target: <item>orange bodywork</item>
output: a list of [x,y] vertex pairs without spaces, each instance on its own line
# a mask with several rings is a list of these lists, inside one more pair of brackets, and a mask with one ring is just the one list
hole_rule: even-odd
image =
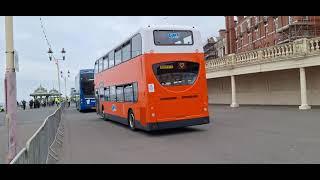
[[[106,70],[95,75],[95,89],[99,89],[99,84],[102,83],[106,86],[109,86],[137,82],[138,84],[138,102],[105,102],[101,100],[99,106],[103,108],[105,113],[124,118],[127,118],[129,107],[133,110],[136,120],[139,121],[142,126],[146,126],[149,123],[155,123],[175,121],[200,118],[209,116],[208,109],[208,105],[207,84],[205,70],[204,53],[165,53],[161,54],[157,53],[150,53],[141,55],[129,61],[124,62],[112,68]],[[199,73],[197,79],[193,85],[181,86],[161,86],[152,69],[152,65],[155,64],[170,61],[185,61],[196,62],[200,64]],[[154,88],[155,92],[148,92],[148,84],[154,84]],[[113,104],[117,106],[117,111],[113,112],[111,109]]]

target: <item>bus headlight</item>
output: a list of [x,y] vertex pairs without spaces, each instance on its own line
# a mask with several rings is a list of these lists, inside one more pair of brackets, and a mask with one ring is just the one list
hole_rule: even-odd
[[206,107],[202,110],[207,111],[207,108]]
[[151,116],[154,117],[155,117],[155,113],[152,113]]

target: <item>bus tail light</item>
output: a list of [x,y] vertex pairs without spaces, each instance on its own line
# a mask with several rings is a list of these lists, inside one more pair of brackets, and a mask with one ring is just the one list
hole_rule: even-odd
[[204,111],[207,111],[207,108],[205,106]]
[[155,113],[152,113],[151,116],[154,117],[155,117]]

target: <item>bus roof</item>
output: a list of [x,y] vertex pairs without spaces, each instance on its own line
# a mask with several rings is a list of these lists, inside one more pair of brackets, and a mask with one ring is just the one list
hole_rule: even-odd
[[148,25],[143,27],[142,27],[137,31],[136,31],[126,38],[121,41],[118,42],[116,46],[112,49],[98,58],[97,58],[95,62],[100,59],[101,59],[107,55],[113,50],[120,46],[125,42],[128,41],[134,36],[139,33],[142,34],[143,34],[148,31],[161,30],[185,30],[196,31],[200,31],[195,27],[180,25]]
[[178,25],[149,25],[140,29],[145,30],[198,30],[194,27],[186,26]]
[[94,69],[80,69],[80,73],[82,74],[83,73],[94,73]]

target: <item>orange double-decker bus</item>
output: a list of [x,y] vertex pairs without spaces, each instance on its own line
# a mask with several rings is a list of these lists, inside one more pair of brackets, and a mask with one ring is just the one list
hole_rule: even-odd
[[95,62],[95,74],[94,78],[96,99],[96,108],[97,112],[103,119],[115,121],[128,125],[132,130],[141,129],[149,131],[163,129],[189,126],[205,124],[209,123],[208,100],[203,47],[199,30],[193,27],[178,26],[172,25],[162,25],[160,26],[150,26],[142,28]]

